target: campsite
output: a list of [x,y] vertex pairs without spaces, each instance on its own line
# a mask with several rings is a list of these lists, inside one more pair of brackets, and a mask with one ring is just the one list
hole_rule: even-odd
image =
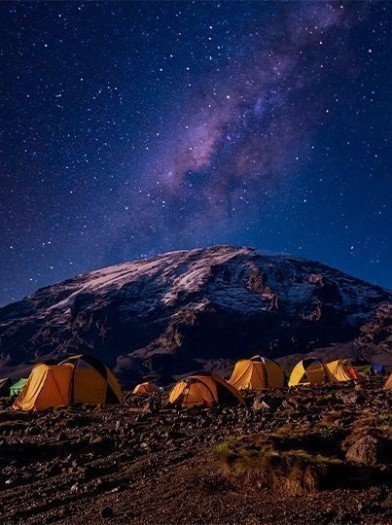
[[2,0],[0,8],[0,525],[392,525],[392,156],[391,139],[392,105],[392,0],[60,0]]
[[[165,389],[146,382],[133,390],[121,393],[111,372],[100,361],[77,355],[64,369],[75,374],[74,363],[89,372],[79,375],[79,384],[69,383],[69,388],[79,389],[80,396],[87,384],[90,393],[86,403],[63,397],[54,408],[48,401],[54,395],[53,383],[63,375],[64,364],[35,366],[19,398],[1,397],[0,424],[0,511],[4,523],[79,523],[86,521],[97,523],[288,523],[305,522],[311,524],[346,523],[389,523],[392,519],[391,479],[392,467],[392,388],[385,388],[387,377],[376,372],[362,377],[344,377],[334,364],[335,379],[310,380],[315,371],[320,373],[320,362],[298,363],[303,373],[296,386],[282,385],[259,384],[269,369],[280,382],[279,364],[259,356],[239,361],[227,381],[217,374],[194,374]],[[92,397],[91,392],[103,392],[102,373],[107,379],[106,389],[114,388],[119,398]],[[231,385],[230,381],[238,383],[239,389]]]
[[[89,272],[37,291],[30,297],[0,309],[0,339],[9,351],[0,364],[0,516],[5,524],[85,523],[120,524],[240,523],[252,524],[375,524],[392,522],[391,472],[392,464],[391,293],[311,261],[259,255],[254,249],[217,246],[210,248],[181,251]],[[271,305],[271,281],[280,303]]]

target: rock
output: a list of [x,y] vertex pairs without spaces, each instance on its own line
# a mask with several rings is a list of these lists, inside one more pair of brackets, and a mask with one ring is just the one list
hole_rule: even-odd
[[99,436],[94,435],[90,437],[89,442],[90,445],[98,445],[102,444],[103,440],[103,438]]
[[358,392],[353,391],[349,392],[344,392],[344,391],[339,394],[339,398],[343,401],[343,403],[351,405],[356,404],[361,404],[364,402],[365,398],[363,394]]
[[373,466],[380,462],[382,454],[382,444],[379,438],[369,435],[367,435],[357,440],[353,445],[351,445],[348,449],[346,453],[346,459],[353,462],[369,466]]
[[112,517],[114,513],[113,512],[112,508],[108,506],[104,506],[101,510],[100,514],[103,519],[107,518]]
[[56,438],[56,441],[64,441],[62,440],[66,439],[66,432],[63,431],[59,433]]
[[253,410],[257,411],[262,410],[269,410],[272,408],[263,400],[255,399],[255,400],[252,406]]
[[386,498],[381,502],[381,506],[384,508],[391,508],[392,506],[392,491],[390,492],[389,492]]

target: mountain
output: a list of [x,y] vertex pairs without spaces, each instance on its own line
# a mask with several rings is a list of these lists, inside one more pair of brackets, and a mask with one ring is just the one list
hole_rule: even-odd
[[266,255],[247,247],[218,246],[210,248],[171,252],[148,259],[125,263],[79,275],[57,284],[40,289],[29,297],[0,309],[0,375],[26,373],[32,362],[44,359],[58,360],[72,353],[93,353],[107,362],[127,385],[148,374],[164,382],[172,381],[176,375],[211,366],[223,368],[235,359],[259,353],[276,358],[292,354],[303,354],[321,348],[355,348],[378,353],[390,350],[392,335],[392,293],[316,262],[284,255]]

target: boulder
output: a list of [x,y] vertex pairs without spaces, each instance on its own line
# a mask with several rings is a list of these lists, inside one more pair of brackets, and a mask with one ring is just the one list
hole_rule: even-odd
[[380,438],[370,435],[366,435],[354,442],[354,444],[349,447],[346,453],[346,459],[353,462],[369,466],[373,466],[383,461],[384,443]]

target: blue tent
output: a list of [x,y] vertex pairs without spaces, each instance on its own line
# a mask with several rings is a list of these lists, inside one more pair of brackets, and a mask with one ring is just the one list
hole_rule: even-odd
[[386,371],[384,365],[377,364],[373,364],[372,367],[373,373],[376,375],[385,375]]

